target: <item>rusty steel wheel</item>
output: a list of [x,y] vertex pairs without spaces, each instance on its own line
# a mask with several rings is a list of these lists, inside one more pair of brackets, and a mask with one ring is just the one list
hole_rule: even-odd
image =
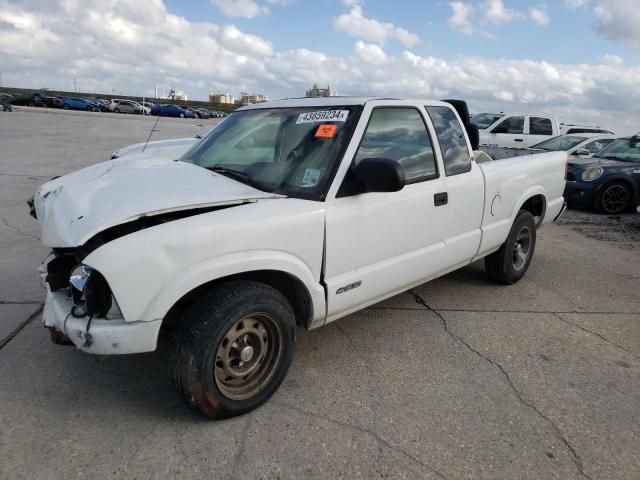
[[243,400],[252,397],[261,391],[272,379],[282,356],[282,332],[280,326],[270,315],[263,313],[256,313],[241,319],[228,330],[218,347],[214,367],[214,375],[216,384],[221,393],[228,398],[235,400]]
[[295,315],[287,298],[278,290],[261,282],[250,280],[235,280],[216,286],[204,293],[183,313],[180,324],[175,333],[172,347],[171,374],[176,386],[187,403],[208,417],[216,419],[226,418],[245,413],[257,408],[271,397],[285,377],[292,360],[295,338]]

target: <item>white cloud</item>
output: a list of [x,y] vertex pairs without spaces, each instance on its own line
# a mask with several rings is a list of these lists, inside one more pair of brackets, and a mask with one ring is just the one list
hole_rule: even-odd
[[616,66],[617,65],[621,65],[625,62],[623,60],[620,56],[613,54],[606,54],[601,57],[601,60],[604,64]]
[[530,18],[537,24],[541,26],[545,26],[549,24],[550,21],[547,10],[545,5],[538,6],[530,7],[529,12]]
[[374,44],[368,44],[362,41],[357,41],[354,47],[354,55],[367,63],[379,65],[387,62],[387,57],[385,53],[382,48],[378,45]]
[[640,50],[640,7],[637,0],[607,0],[598,2],[594,10],[597,20],[596,28],[599,34],[612,41],[628,44],[638,50]]
[[410,32],[405,29],[394,26],[394,24],[364,17],[361,5],[354,5],[349,12],[334,18],[333,25],[336,30],[343,32],[353,37],[369,41],[377,42],[383,44],[388,38],[395,38],[405,45],[410,47],[416,45],[420,40],[416,34]]
[[564,0],[565,5],[569,8],[573,8],[574,9],[586,6],[589,2],[589,0]]
[[551,113],[566,122],[596,123],[627,134],[640,123],[640,113],[636,107],[640,101],[640,68],[617,62],[613,56],[604,58],[597,64],[556,64],[548,62],[468,57],[451,60],[404,51],[396,56],[386,53],[376,39],[372,42],[358,41],[350,54],[337,56],[301,48],[277,50],[266,39],[244,32],[233,25],[219,25],[209,22],[192,22],[168,12],[161,0],[151,0],[142,4],[137,0],[120,0],[117,5],[99,0],[31,0],[22,0],[20,4],[0,4],[0,61],[5,85],[72,90],[74,77],[85,91],[116,92],[135,95],[152,95],[155,85],[166,79],[166,84],[187,92],[191,99],[205,99],[209,91],[218,90],[236,93],[245,90],[268,93],[272,98],[299,96],[314,83],[332,85],[344,94],[467,99],[473,111],[514,110]]
[[515,19],[524,17],[522,13],[511,8],[507,8],[502,0],[486,0],[484,7],[485,11],[484,20],[495,25],[509,23]]
[[451,29],[469,35],[473,33],[472,17],[474,12],[474,8],[471,4],[460,1],[454,1],[449,3],[449,5],[452,10],[452,16],[449,18],[448,23]]
[[222,12],[225,16],[232,17],[252,18],[269,13],[269,9],[256,3],[252,0],[210,0],[210,2]]

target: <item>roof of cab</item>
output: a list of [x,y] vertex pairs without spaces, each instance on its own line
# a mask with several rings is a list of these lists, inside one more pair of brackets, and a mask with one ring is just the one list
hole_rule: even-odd
[[256,109],[275,108],[300,107],[318,107],[337,106],[364,105],[367,101],[374,100],[401,100],[397,98],[367,97],[335,96],[330,97],[298,98],[293,98],[271,101],[248,105],[240,108],[236,111]]

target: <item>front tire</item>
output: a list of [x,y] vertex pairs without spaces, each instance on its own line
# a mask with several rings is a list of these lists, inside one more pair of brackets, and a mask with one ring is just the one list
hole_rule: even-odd
[[490,255],[485,258],[485,270],[490,280],[496,283],[504,285],[514,284],[522,278],[528,269],[534,253],[536,242],[536,224],[533,215],[527,211],[520,211],[516,217],[506,241],[499,250]]
[[280,292],[265,284],[253,281],[234,281],[216,287],[210,295],[199,300],[186,311],[176,335],[171,360],[172,375],[176,387],[188,404],[209,418],[220,419],[243,414],[258,407],[268,400],[277,389],[285,377],[292,360],[295,337],[295,317],[289,302]]
[[627,210],[631,204],[632,193],[629,187],[625,184],[621,182],[612,182],[605,186],[596,199],[595,207],[598,212],[612,215],[621,213]]
[[179,116],[179,118],[185,118],[185,114],[184,113],[180,113]]

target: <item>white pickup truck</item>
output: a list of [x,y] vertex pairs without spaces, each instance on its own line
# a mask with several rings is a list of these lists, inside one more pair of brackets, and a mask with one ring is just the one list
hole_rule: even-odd
[[311,330],[483,258],[490,280],[511,285],[524,275],[535,251],[536,229],[560,216],[564,208],[566,153],[556,152],[478,165],[472,158],[478,138],[462,102],[425,101],[335,97],[278,101],[245,107],[231,115],[178,160],[137,153],[88,167],[41,185],[34,197],[35,214],[42,227],[42,242],[54,250],[40,268],[47,290],[43,321],[55,343],[72,343],[89,354],[123,354],[154,351],[160,334],[167,332],[173,350],[171,372],[184,400],[210,418],[222,418],[250,411],[269,399],[283,379],[292,360],[296,324]]
[[501,114],[482,113],[474,116],[472,122],[478,126],[480,131],[480,146],[516,148],[526,148],[561,134],[560,125],[556,117],[524,114],[519,113]]

